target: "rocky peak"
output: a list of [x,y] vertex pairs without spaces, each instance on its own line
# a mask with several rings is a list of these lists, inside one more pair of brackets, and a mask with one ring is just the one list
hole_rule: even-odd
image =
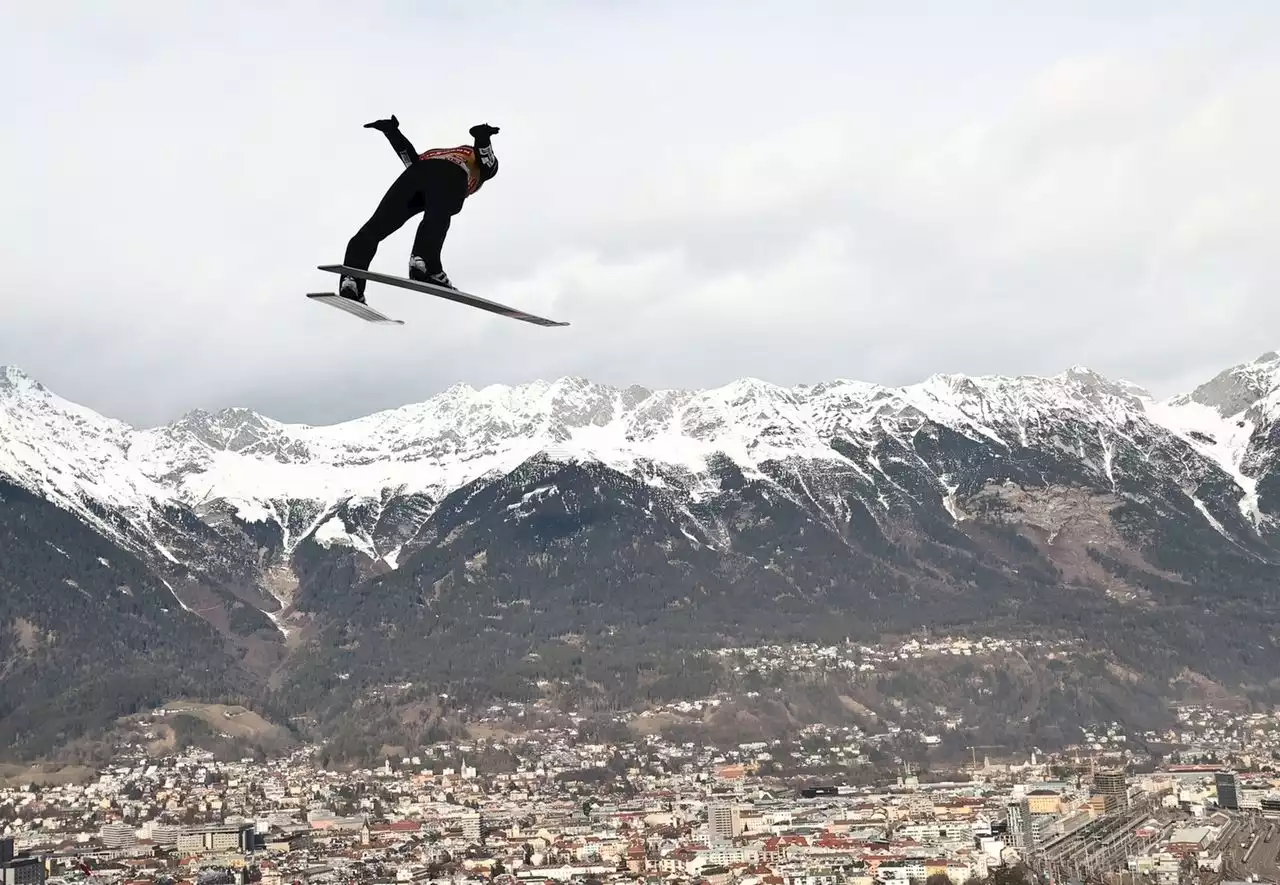
[[1280,388],[1280,354],[1270,351],[1259,356],[1256,360],[1227,369],[1193,390],[1190,394],[1174,398],[1173,404],[1190,401],[1212,408],[1224,419],[1241,414]]
[[251,448],[264,441],[280,435],[275,424],[252,410],[245,408],[228,408],[213,413],[199,409],[191,411],[164,429],[171,435],[178,437],[188,435],[212,449],[236,452]]
[[0,395],[15,395],[25,392],[45,392],[46,388],[37,381],[15,366],[0,366]]

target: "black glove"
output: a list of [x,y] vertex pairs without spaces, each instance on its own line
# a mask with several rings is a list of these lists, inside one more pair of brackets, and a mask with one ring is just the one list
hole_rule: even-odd
[[373,128],[385,133],[393,130],[398,129],[398,120],[394,114],[388,119],[383,119],[364,124],[363,128]]
[[488,124],[479,124],[469,129],[469,134],[474,138],[487,138],[499,133],[500,129]]

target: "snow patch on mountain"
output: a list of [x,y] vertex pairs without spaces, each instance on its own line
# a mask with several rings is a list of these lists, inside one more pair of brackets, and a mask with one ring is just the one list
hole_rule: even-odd
[[234,508],[237,518],[246,523],[265,523],[273,520],[280,521],[274,507],[269,504],[259,501],[232,497],[223,499]]
[[403,551],[403,544],[383,555],[382,560],[389,568],[394,569],[398,568],[399,563],[399,559]]
[[329,549],[336,545],[350,547],[372,560],[377,560],[382,558],[373,539],[364,531],[359,528],[351,529],[339,514],[335,513],[318,525],[309,536],[322,547]]
[[1258,428],[1273,425],[1280,416],[1280,354],[1270,351],[1254,361],[1227,369],[1190,393],[1176,396],[1161,402],[1147,401],[1143,406],[1152,420],[1181,438],[1197,452],[1219,466],[1242,490],[1239,506],[1242,514],[1257,528],[1265,518],[1260,508],[1256,477],[1246,473],[1259,459],[1256,449]]
[[1258,505],[1257,482],[1242,471],[1242,464],[1249,447],[1251,437],[1255,428],[1253,422],[1238,416],[1222,417],[1213,407],[1187,400],[1147,403],[1146,409],[1152,420],[1178,436],[1199,453],[1216,464],[1229,475],[1242,490],[1239,506],[1242,514],[1257,527],[1263,516]]
[[351,537],[341,517],[334,515],[315,529],[311,537],[317,544],[327,548],[335,544],[341,544],[351,546]]
[[169,582],[162,577],[160,579],[164,586],[166,587],[182,609],[189,613],[196,614],[195,610],[191,608],[182,600]]

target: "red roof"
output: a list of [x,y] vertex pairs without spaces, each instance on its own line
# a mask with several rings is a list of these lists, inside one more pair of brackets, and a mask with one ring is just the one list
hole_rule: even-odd
[[399,832],[416,832],[420,830],[422,825],[421,822],[409,820],[399,820],[388,823],[381,823],[370,826],[370,833]]

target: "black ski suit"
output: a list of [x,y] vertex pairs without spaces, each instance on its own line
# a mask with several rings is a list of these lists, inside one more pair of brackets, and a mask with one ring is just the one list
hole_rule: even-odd
[[[414,214],[423,213],[413,244],[413,256],[424,261],[428,275],[442,272],[441,250],[453,216],[460,212],[466,198],[497,174],[498,164],[489,135],[475,136],[474,146],[435,149],[419,154],[397,125],[381,129],[406,168],[390,186],[372,215],[349,241],[344,258],[346,266],[367,270],[382,240],[399,230]],[[358,280],[359,290],[363,294],[364,280]]]

